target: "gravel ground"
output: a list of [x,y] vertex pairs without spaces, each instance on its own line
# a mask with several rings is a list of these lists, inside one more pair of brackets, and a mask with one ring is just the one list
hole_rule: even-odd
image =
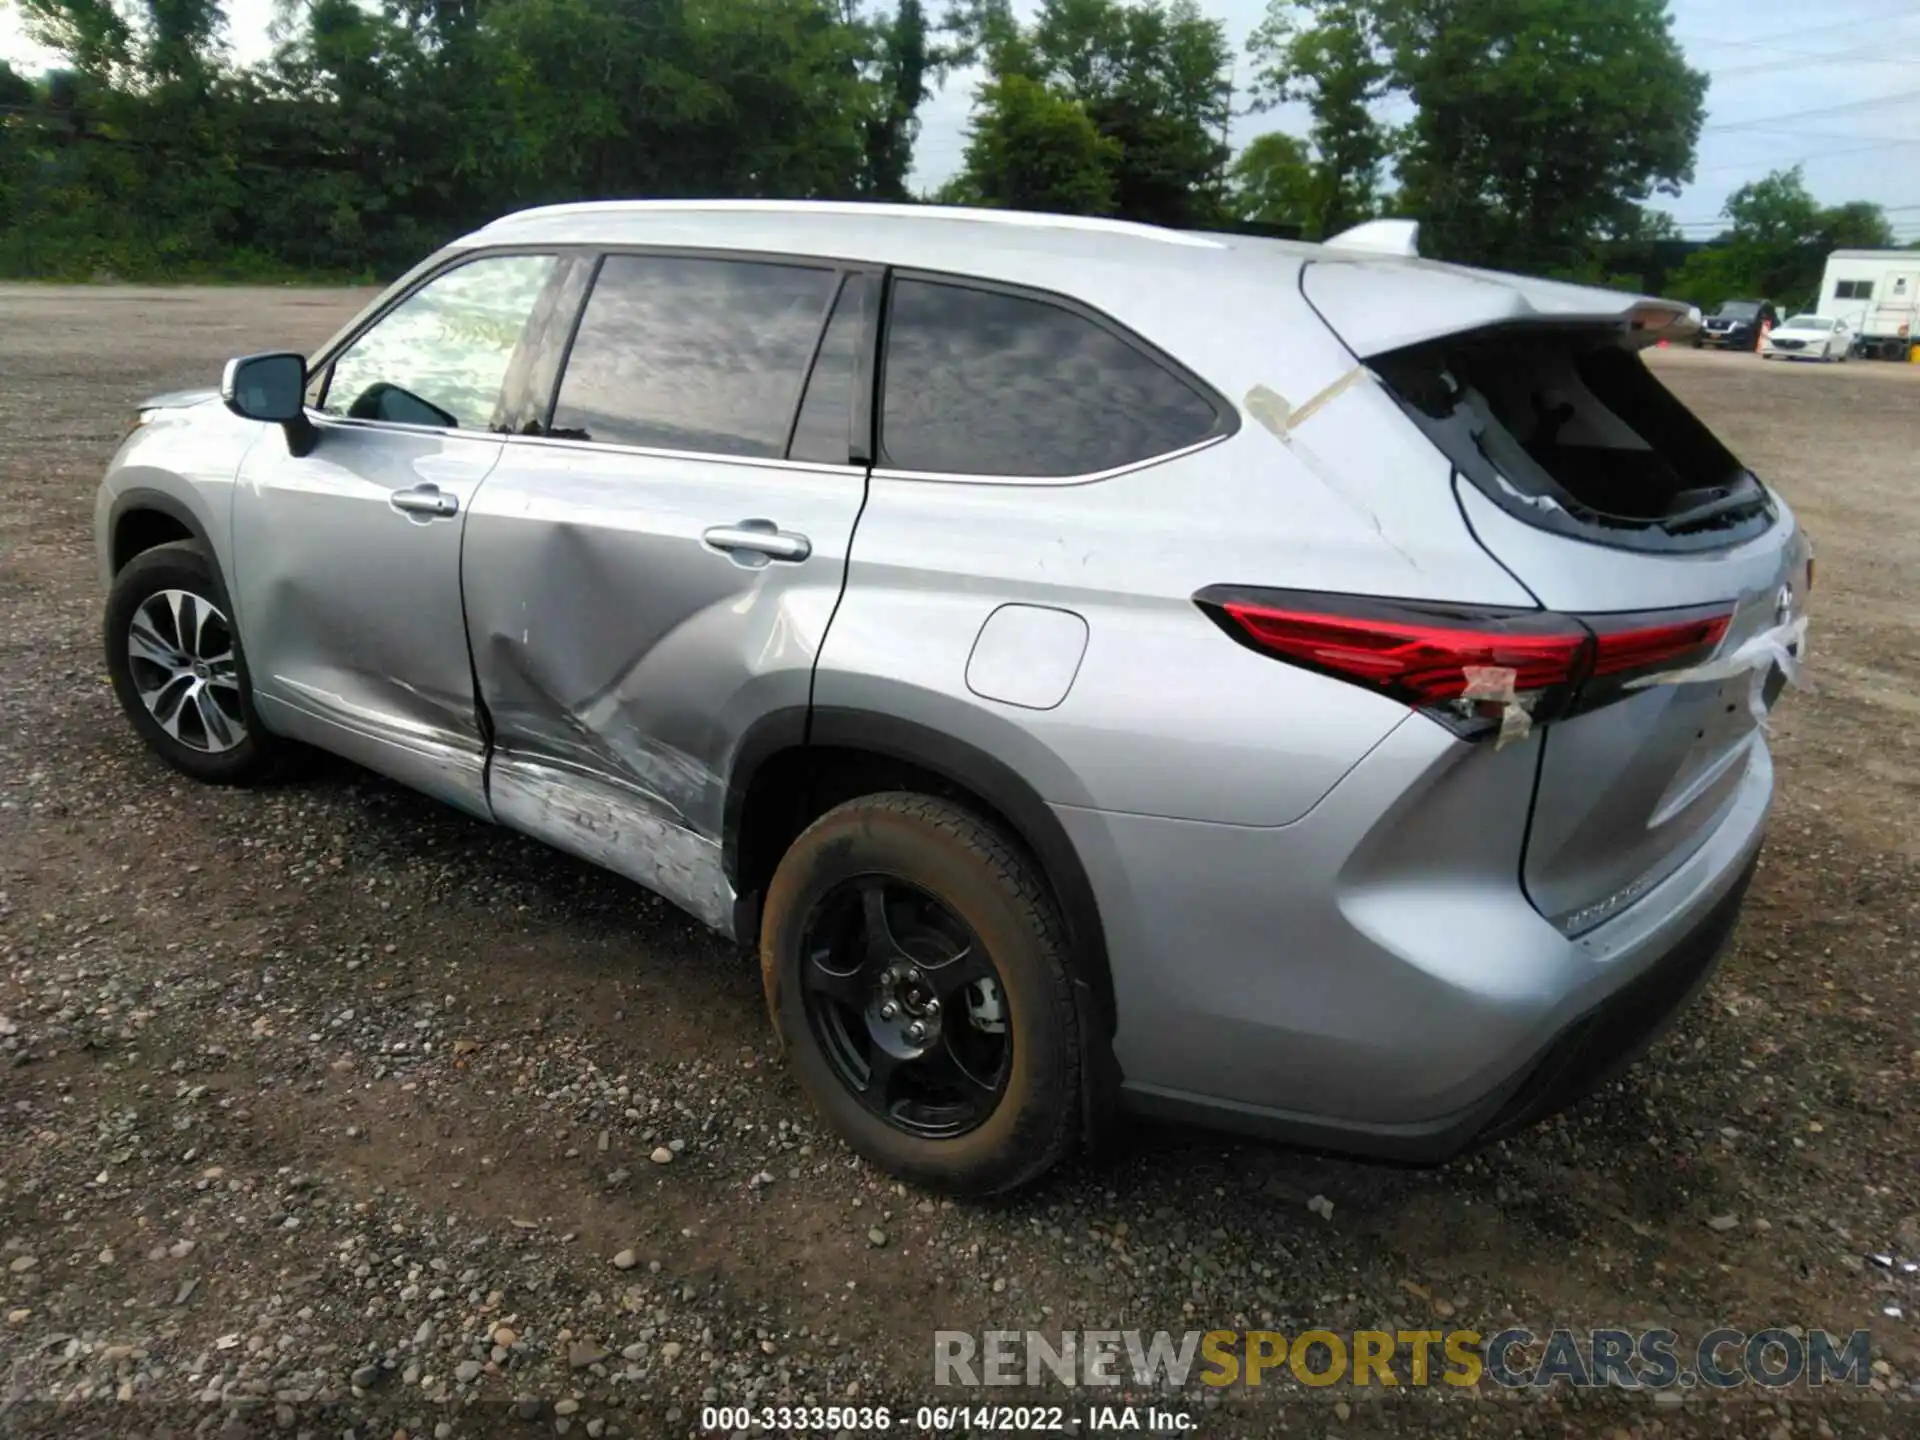
[[1814,694],[1790,697],[1777,729],[1782,801],[1729,961],[1702,1001],[1627,1078],[1570,1115],[1442,1170],[1382,1168],[1190,1133],[1143,1130],[1035,1192],[994,1207],[935,1203],[877,1176],[821,1131],[772,1057],[754,966],[642,891],[340,765],[287,788],[239,794],[191,786],[149,758],[117,711],[99,659],[90,523],[93,487],[133,401],[155,390],[208,382],[229,353],[319,342],[366,297],[346,292],[0,288],[0,1116],[0,1432],[12,1434],[698,1434],[701,1405],[979,1400],[932,1387],[932,1329],[1470,1328],[1796,1326],[1874,1332],[1871,1389],[1526,1395],[1284,1386],[1164,1398],[1207,1433],[1369,1436],[1414,1432],[1771,1437],[1911,1434],[1920,1285],[1897,1262],[1920,1254],[1920,1149],[1910,1115],[1920,1058],[1914,965],[1920,925],[1920,652],[1914,579],[1920,574],[1920,367],[1772,367],[1747,356],[1658,355],[1667,377],[1795,506],[1819,543]]

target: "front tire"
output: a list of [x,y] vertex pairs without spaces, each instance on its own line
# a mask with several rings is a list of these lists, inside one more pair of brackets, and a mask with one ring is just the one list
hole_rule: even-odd
[[1060,1162],[1077,1139],[1084,1048],[1069,974],[1064,927],[1035,865],[998,830],[960,805],[919,794],[895,792],[857,798],[824,814],[792,844],[769,886],[761,933],[761,958],[770,1014],[798,1081],[826,1122],[877,1168],[926,1188],[983,1197],[1020,1187]]
[[255,784],[278,776],[290,755],[290,745],[266,734],[254,709],[245,658],[224,586],[207,554],[193,542],[174,542],[140,553],[115,577],[106,608],[103,636],[108,671],[121,706],[145,743],[174,769],[202,782],[232,785]]

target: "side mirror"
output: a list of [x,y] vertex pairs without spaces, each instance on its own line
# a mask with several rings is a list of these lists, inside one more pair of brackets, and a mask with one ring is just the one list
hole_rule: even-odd
[[272,352],[232,359],[225,366],[220,389],[221,397],[228,409],[242,418],[281,425],[286,434],[290,452],[299,457],[311,452],[318,433],[306,414],[304,399],[306,368],[304,357],[288,352]]

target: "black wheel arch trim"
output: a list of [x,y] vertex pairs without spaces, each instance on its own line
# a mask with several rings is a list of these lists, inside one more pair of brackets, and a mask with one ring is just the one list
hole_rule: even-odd
[[[1035,790],[1009,766],[979,748],[914,721],[858,709],[830,707],[794,707],[770,713],[751,726],[736,749],[724,804],[723,863],[730,882],[739,890],[739,838],[745,803],[759,768],[775,756],[798,747],[823,747],[868,752],[923,769],[982,799],[1014,826],[1016,839],[1034,853],[1060,905],[1074,957],[1073,977],[1088,1046],[1083,1102],[1086,1140],[1095,1145],[1109,1133],[1122,1077],[1110,1045],[1117,1014],[1100,910],[1088,874],[1064,826]],[[744,936],[757,930],[756,897],[741,896],[751,923],[738,932]]]
[[145,486],[134,486],[117,494],[109,510],[108,529],[111,551],[116,547],[121,525],[128,514],[139,511],[153,511],[164,515],[182,525],[206,552],[210,563],[217,565],[217,558],[209,534],[200,519],[190,506],[167,492]]

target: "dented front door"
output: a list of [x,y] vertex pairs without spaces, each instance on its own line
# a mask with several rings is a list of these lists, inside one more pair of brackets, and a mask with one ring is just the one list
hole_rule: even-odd
[[514,439],[468,516],[462,571],[474,668],[493,734],[487,789],[496,819],[647,885],[722,932],[732,932],[734,897],[722,864],[721,825],[730,760],[744,731],[763,714],[807,706],[813,666],[838,597],[866,479],[847,442],[864,311],[856,299],[843,303],[824,339],[821,334],[845,277],[829,267],[639,254],[608,256],[595,279],[545,434]]
[[468,811],[485,817],[482,746],[460,597],[461,528],[473,500],[501,455],[509,374],[556,261],[550,254],[487,255],[454,265],[400,299],[319,369],[310,396],[315,437],[310,447],[291,447],[278,431],[265,431],[243,460],[234,493],[235,600],[244,629],[257,706],[270,729],[332,751]]

